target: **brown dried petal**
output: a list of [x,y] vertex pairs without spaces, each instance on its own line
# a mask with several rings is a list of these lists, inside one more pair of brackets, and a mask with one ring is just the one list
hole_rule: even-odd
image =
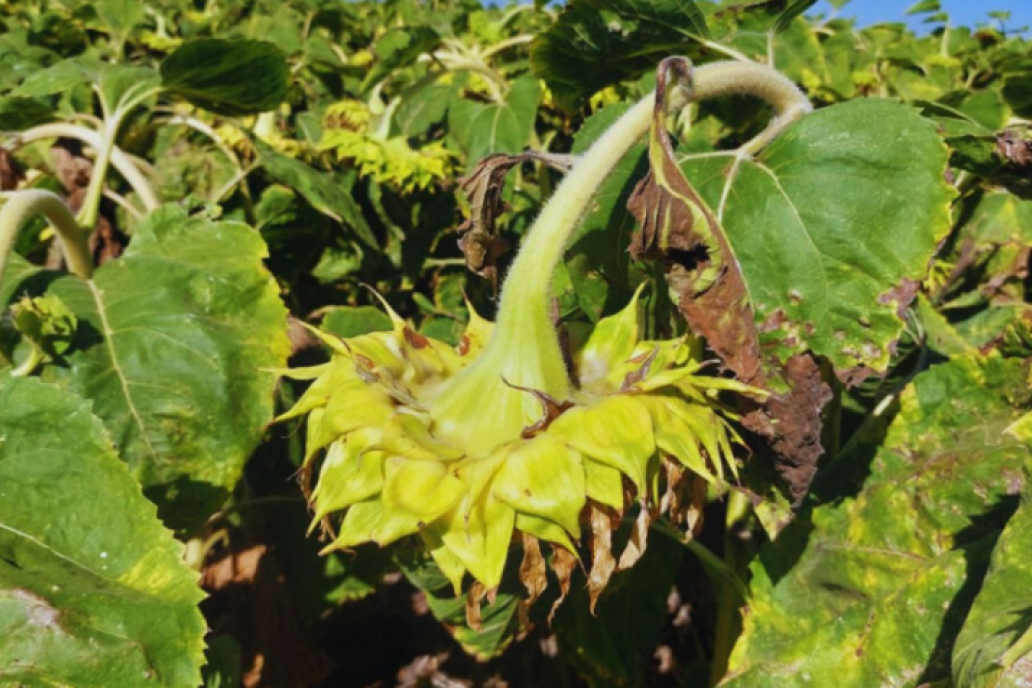
[[616,568],[616,561],[612,553],[612,533],[617,524],[618,519],[611,509],[589,502],[589,515],[592,532],[591,544],[592,556],[592,566],[588,576],[588,589],[590,597],[590,612],[594,614],[598,598],[608,584],[609,580]]
[[554,603],[548,617],[548,622],[550,626],[559,606],[564,600],[568,594],[571,586],[571,579],[573,572],[576,568],[577,560],[574,554],[562,548],[555,547],[553,551],[551,562],[551,566],[558,579],[560,590],[560,594],[558,598]]
[[546,564],[540,548],[540,544],[537,538],[527,533],[522,533],[523,549],[523,557],[519,571],[519,578],[528,591],[527,604],[532,605],[547,588],[547,575]]
[[630,538],[621,555],[617,567],[617,571],[622,571],[631,568],[643,555],[646,549],[648,533],[654,516],[643,499],[640,505],[640,511],[632,530]]

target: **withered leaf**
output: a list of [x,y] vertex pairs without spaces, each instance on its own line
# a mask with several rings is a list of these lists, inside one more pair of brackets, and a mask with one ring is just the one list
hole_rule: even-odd
[[495,154],[481,160],[458,184],[469,200],[470,216],[458,229],[460,249],[465,256],[467,267],[477,274],[491,280],[493,286],[497,291],[497,260],[510,249],[509,242],[496,232],[497,218],[509,209],[501,197],[507,173],[514,167],[526,161],[536,160],[561,171],[568,171],[572,163],[573,157],[526,151],[516,155]]
[[628,202],[628,208],[638,221],[639,227],[632,237],[630,251],[635,259],[662,260],[666,267],[667,279],[680,295],[679,306],[694,333],[707,339],[710,346],[742,381],[753,382],[760,373],[760,358],[757,332],[743,277],[737,266],[730,246],[714,214],[685,177],[678,164],[665,122],[666,104],[671,72],[681,81],[691,81],[691,63],[685,58],[673,57],[661,62],[657,75],[656,97],[649,143],[650,173],[636,186]]
[[543,593],[547,587],[546,564],[540,548],[540,544],[537,538],[527,533],[522,533],[523,551],[523,558],[519,570],[519,578],[528,591],[527,605],[532,605]]
[[771,446],[769,453],[794,500],[798,502],[808,489],[821,453],[821,410],[831,393],[821,380],[819,368],[809,355],[788,364],[783,373],[775,360],[765,360],[761,353],[758,330],[743,276],[719,221],[680,169],[664,119],[672,75],[682,85],[691,88],[691,63],[685,58],[675,57],[664,60],[659,67],[649,146],[650,174],[637,185],[627,205],[640,224],[632,238],[630,250],[635,259],[658,260],[664,263],[668,282],[679,296],[679,307],[693,333],[706,339],[708,344],[740,381],[760,388],[788,386],[788,391],[771,397],[760,406],[753,404],[746,425]]
[[640,510],[633,526],[629,540],[617,564],[617,571],[623,571],[632,567],[641,557],[645,552],[647,544],[648,533],[655,515],[649,508],[646,500],[642,499],[640,505]]

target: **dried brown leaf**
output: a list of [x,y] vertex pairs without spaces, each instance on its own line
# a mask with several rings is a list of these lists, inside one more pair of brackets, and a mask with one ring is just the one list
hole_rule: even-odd
[[573,159],[567,157],[529,151],[516,155],[495,154],[483,159],[458,184],[469,200],[470,216],[458,229],[460,249],[465,257],[468,269],[490,280],[497,289],[497,260],[510,249],[509,242],[496,231],[497,219],[509,209],[502,197],[506,176],[512,168],[528,160],[536,160],[561,171],[568,171]]
[[592,533],[591,541],[592,561],[591,569],[588,575],[588,588],[590,599],[590,612],[594,614],[598,598],[604,590],[616,568],[617,563],[612,553],[612,533],[618,524],[619,519],[613,511],[607,507],[589,501],[589,517]]
[[482,600],[487,596],[488,591],[480,582],[476,581],[471,586],[467,592],[465,611],[467,625],[474,630],[478,632],[482,630],[481,605]]
[[763,405],[742,417],[743,425],[765,441],[773,455],[777,472],[786,485],[793,503],[797,506],[806,495],[817,468],[817,462],[823,451],[821,440],[822,425],[820,415],[822,409],[832,396],[831,389],[822,379],[820,367],[810,354],[795,355],[787,361],[783,373],[789,389],[786,393],[771,395]]
[[16,189],[21,181],[25,178],[24,172],[10,151],[0,147],[0,191],[12,191]]

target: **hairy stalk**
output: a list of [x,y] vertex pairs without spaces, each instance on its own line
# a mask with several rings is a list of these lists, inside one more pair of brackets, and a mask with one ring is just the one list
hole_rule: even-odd
[[[100,133],[87,127],[66,123],[51,123],[37,126],[19,133],[3,145],[9,150],[15,150],[24,145],[45,139],[64,137],[73,138],[84,143],[100,153],[104,145],[104,141]],[[160,203],[150,184],[139,168],[127,154],[115,145],[109,151],[110,163],[126,181],[141,200],[147,211],[157,208]]]
[[80,228],[71,212],[60,197],[48,191],[40,190],[25,190],[10,194],[0,210],[0,284],[2,284],[4,272],[17,234],[26,221],[39,214],[44,215],[55,229],[60,239],[70,271],[83,279],[90,279],[93,271],[93,262],[87,244],[86,233]]
[[[551,316],[552,277],[579,222],[600,185],[629,149],[646,134],[651,124],[655,98],[654,92],[637,103],[604,133],[575,164],[542,211],[527,236],[503,286],[495,332],[483,354],[473,364],[446,384],[430,410],[440,436],[459,438],[467,445],[487,451],[502,437],[515,437],[541,414],[539,401],[519,388],[530,388],[560,400],[568,398],[572,388]],[[793,82],[767,66],[749,62],[720,62],[695,69],[684,99],[678,105],[729,95],[752,95],[772,104],[776,114],[769,127],[772,133],[755,144],[761,146],[812,107]],[[491,413],[483,413],[484,404],[494,405]]]
[[96,224],[99,214],[99,208],[112,158],[117,132],[121,123],[121,119],[116,112],[115,117],[106,121],[101,129],[100,146],[95,148],[97,155],[91,174],[85,197],[77,218],[79,225],[91,231]]

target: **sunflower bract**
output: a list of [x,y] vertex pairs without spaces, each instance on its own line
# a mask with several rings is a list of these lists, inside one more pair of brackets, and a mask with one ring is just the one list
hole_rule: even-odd
[[[489,590],[499,584],[515,530],[577,554],[586,507],[609,508],[618,515],[634,502],[653,510],[671,500],[658,493],[664,461],[677,469],[664,475],[693,476],[715,485],[736,469],[731,446],[737,439],[715,397],[719,390],[752,391],[737,382],[700,375],[695,344],[686,338],[663,341],[640,340],[636,297],[623,311],[598,323],[572,351],[574,393],[570,399],[557,400],[535,390],[520,390],[540,401],[541,419],[519,432],[477,439],[476,449],[436,438],[432,403],[444,384],[477,359],[491,335],[492,325],[474,314],[458,348],[419,334],[392,311],[393,329],[343,340],[319,334],[334,352],[329,364],[289,372],[293,378],[314,380],[295,406],[279,420],[308,415],[305,472],[312,472],[321,456],[316,484],[310,495],[316,523],[334,523],[335,536],[324,552],[375,542],[384,547],[406,536],[417,535],[458,592],[467,573]],[[492,413],[492,398],[470,399],[470,408]]]

